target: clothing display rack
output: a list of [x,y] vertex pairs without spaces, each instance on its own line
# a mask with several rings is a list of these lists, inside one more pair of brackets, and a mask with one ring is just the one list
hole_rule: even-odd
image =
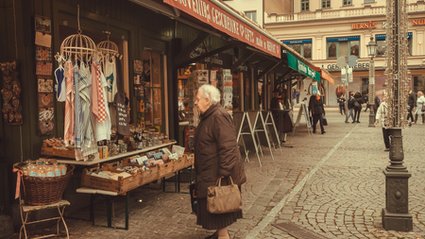
[[83,35],[81,30],[80,23],[80,9],[78,4],[77,6],[77,18],[78,30],[76,34],[71,35],[65,38],[61,44],[60,48],[60,52],[63,57],[68,60],[78,60],[87,62],[91,61],[92,57],[97,53],[97,48],[94,42],[89,36]]
[[97,44],[97,49],[105,58],[114,57],[119,58],[117,59],[122,59],[122,55],[119,52],[119,51],[118,47],[116,43],[110,40],[110,38],[111,32],[107,31],[104,31],[102,32],[106,34],[106,40],[102,41]]

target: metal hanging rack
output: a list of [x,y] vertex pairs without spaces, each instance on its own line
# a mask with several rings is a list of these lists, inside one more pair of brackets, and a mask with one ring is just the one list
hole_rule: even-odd
[[60,48],[60,52],[62,56],[66,59],[86,61],[87,62],[91,61],[93,56],[97,55],[97,49],[96,45],[93,40],[89,37],[83,34],[80,25],[80,8],[77,4],[77,19],[78,29],[77,33],[69,36],[62,41]]
[[103,31],[103,34],[104,32],[106,36],[106,40],[102,41],[97,44],[97,49],[101,52],[103,56],[107,58],[110,57],[116,57],[120,59],[122,58],[122,56],[119,52],[119,51],[118,47],[116,43],[110,40],[110,38],[111,32],[107,31]]

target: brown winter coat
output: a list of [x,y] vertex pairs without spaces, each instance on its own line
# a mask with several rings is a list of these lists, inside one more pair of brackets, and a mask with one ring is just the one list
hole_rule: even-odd
[[240,186],[242,184],[246,182],[246,178],[238,145],[236,141],[236,131],[231,117],[219,104],[210,106],[210,107],[200,118],[201,120],[196,130],[194,146],[195,146],[195,160],[196,182],[196,195],[200,198],[206,198],[208,186],[214,185],[220,176],[232,176],[233,181]]

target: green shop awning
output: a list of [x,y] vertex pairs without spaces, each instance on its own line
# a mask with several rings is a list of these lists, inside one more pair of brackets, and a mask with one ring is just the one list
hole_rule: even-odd
[[320,72],[318,72],[312,69],[307,65],[296,57],[296,56],[289,52],[286,52],[287,59],[288,63],[288,66],[292,69],[300,73],[317,81],[320,82]]

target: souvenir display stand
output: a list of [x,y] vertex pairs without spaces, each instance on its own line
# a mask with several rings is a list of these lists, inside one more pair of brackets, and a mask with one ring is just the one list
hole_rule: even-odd
[[256,111],[247,112],[250,119],[254,121],[254,123],[252,126],[252,130],[255,134],[260,151],[260,152],[263,157],[263,153],[261,145],[261,141],[259,135],[259,133],[263,133],[265,137],[267,146],[268,146],[272,160],[274,160],[274,156],[272,151],[272,147],[270,142],[268,130],[267,130],[264,118],[261,112],[260,111],[254,112]]
[[305,118],[307,130],[309,135],[312,135],[312,127],[308,111],[307,107],[304,101],[302,102],[301,102],[299,110],[296,121],[293,128],[293,134],[295,134],[296,129],[300,122],[302,117],[303,114],[304,116],[304,120]]
[[273,117],[271,112],[269,111],[265,112],[262,112],[265,117],[265,125],[267,128],[267,132],[269,132],[270,133],[269,138],[273,139],[272,143],[275,149],[279,148],[279,149],[282,153],[282,149],[279,134]]
[[245,136],[248,136],[252,141],[260,167],[262,166],[262,164],[258,151],[258,146],[256,141],[255,138],[252,125],[247,112],[233,112],[233,118],[236,130],[237,129],[238,129],[237,138],[237,143],[241,142],[244,149],[245,157],[245,161],[249,162],[249,151],[246,144],[245,140]]

